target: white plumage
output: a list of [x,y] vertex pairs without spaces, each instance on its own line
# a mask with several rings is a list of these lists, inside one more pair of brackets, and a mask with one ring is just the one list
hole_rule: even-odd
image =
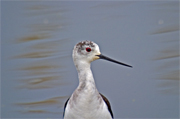
[[96,87],[92,72],[90,68],[90,63],[95,60],[100,59],[104,59],[123,65],[130,67],[129,65],[119,62],[102,55],[100,52],[99,47],[98,45],[91,41],[82,41],[77,44],[74,48],[73,53],[73,60],[77,70],[79,79],[79,84],[78,86],[69,99],[66,101],[63,115],[64,119],[112,119],[113,115],[110,104],[106,97],[99,93]]

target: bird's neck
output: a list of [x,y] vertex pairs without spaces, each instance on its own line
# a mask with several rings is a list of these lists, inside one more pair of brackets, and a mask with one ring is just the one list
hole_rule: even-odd
[[89,90],[95,89],[96,90],[95,82],[93,76],[90,66],[90,63],[86,62],[81,62],[77,65],[76,66],[78,73],[79,80],[79,84],[78,88],[80,89]]
[[78,72],[79,79],[80,83],[81,81],[85,81],[92,80],[93,79],[94,81],[93,76],[90,66],[91,67],[90,63],[86,62],[80,62],[80,64],[79,62],[77,66],[76,64],[76,68]]

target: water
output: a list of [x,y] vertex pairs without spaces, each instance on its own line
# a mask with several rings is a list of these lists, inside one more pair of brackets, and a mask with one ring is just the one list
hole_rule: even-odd
[[147,1],[147,2],[115,1],[111,2],[81,2],[64,1],[42,2],[29,2],[21,1],[17,2],[7,1],[1,1],[2,12],[1,53],[1,118],[40,118],[49,119],[62,117],[64,103],[78,85],[77,73],[71,57],[72,50],[75,44],[82,40],[91,40],[97,43],[100,47],[102,54],[103,54],[133,66],[133,68],[128,68],[104,61],[99,60],[92,63],[92,68],[98,90],[108,98],[111,103],[113,112],[116,118],[178,118],[179,114],[179,21],[179,5],[178,1],[154,2]]

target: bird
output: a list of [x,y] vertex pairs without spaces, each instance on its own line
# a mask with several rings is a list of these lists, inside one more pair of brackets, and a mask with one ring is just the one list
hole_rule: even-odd
[[133,67],[131,66],[126,64],[115,60],[101,54],[100,50],[98,45],[92,41],[89,41],[85,40],[87,41],[82,41],[76,44],[74,47],[72,55],[74,63],[75,66],[78,73],[79,83],[78,87],[75,90],[71,96],[66,101],[64,106],[63,119],[113,119],[113,112],[112,112],[110,103],[106,97],[100,93],[97,90],[91,69],[91,62],[96,60],[98,59],[102,59],[106,60],[122,65],[129,67]]

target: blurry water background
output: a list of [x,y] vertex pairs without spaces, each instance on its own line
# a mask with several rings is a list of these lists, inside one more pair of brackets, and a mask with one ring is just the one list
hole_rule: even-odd
[[179,1],[168,1],[108,1],[104,2],[100,1],[78,1],[43,1],[1,1],[1,118],[16,118],[20,119],[31,118],[40,118],[45,119],[62,118],[64,104],[67,98],[72,94],[73,90],[77,87],[78,83],[77,73],[71,57],[73,47],[78,42],[82,40],[91,40],[97,43],[100,47],[102,54],[106,55],[113,58],[133,66],[133,68],[126,67],[100,60],[96,61],[92,63],[92,68],[98,90],[108,98],[111,103],[112,108],[115,118],[179,118]]

